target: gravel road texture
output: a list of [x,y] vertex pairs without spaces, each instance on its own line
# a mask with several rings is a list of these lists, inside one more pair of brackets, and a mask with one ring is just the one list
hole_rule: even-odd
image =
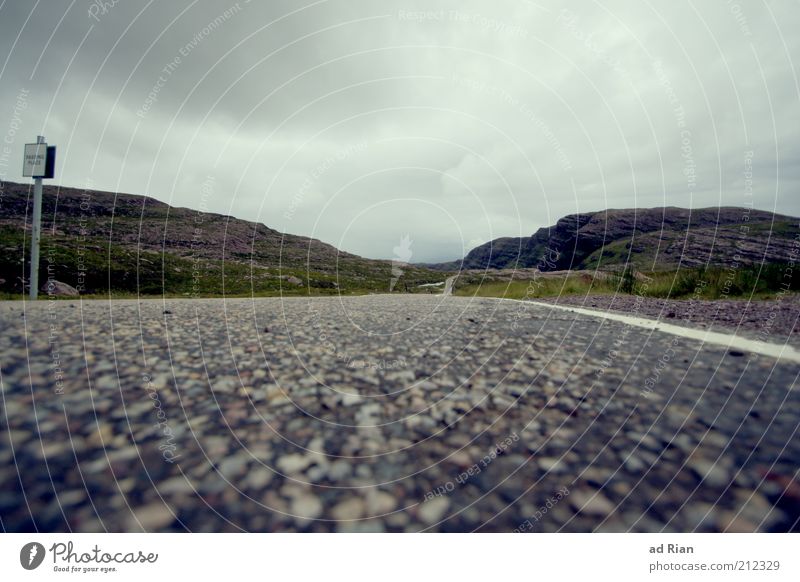
[[799,365],[593,317],[510,301],[422,295],[377,295],[361,297],[174,300],[4,302],[0,306],[0,524],[4,531],[695,531],[797,531],[800,518]]

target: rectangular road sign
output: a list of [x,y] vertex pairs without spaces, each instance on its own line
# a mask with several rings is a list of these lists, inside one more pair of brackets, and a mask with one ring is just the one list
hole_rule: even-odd
[[47,143],[32,143],[30,144],[25,144],[24,150],[23,173],[23,177],[43,177],[46,173]]

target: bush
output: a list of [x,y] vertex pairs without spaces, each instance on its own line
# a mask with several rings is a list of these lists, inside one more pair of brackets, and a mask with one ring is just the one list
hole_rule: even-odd
[[621,277],[620,286],[620,290],[624,293],[633,294],[636,286],[636,281],[633,269],[627,265]]

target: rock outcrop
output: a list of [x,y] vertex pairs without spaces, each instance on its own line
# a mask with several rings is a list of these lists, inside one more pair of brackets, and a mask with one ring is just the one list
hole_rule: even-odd
[[80,292],[69,284],[52,279],[45,282],[39,291],[48,295],[59,296],[79,296]]
[[665,208],[610,210],[569,215],[562,218],[553,226],[541,228],[529,238],[501,238],[472,249],[463,260],[427,266],[443,270],[466,269],[485,269],[536,268],[542,271],[557,271],[571,269],[594,269],[600,267],[620,267],[629,263],[648,270],[679,266],[728,265],[735,261],[740,263],[779,262],[788,260],[793,241],[800,233],[800,219],[747,208],[723,207],[693,209]]

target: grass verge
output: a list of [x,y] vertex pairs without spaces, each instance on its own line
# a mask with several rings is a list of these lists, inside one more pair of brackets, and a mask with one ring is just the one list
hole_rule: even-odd
[[497,297],[513,299],[531,299],[572,295],[609,294],[619,293],[666,299],[679,299],[694,298],[703,299],[770,298],[780,292],[800,291],[800,272],[784,264],[770,264],[761,266],[746,266],[735,268],[678,269],[674,271],[635,273],[629,269],[619,273],[599,273],[579,272],[562,275],[541,274],[532,279],[523,280],[499,281],[488,276],[481,278],[465,277],[463,281],[457,282],[454,294],[460,296]]

